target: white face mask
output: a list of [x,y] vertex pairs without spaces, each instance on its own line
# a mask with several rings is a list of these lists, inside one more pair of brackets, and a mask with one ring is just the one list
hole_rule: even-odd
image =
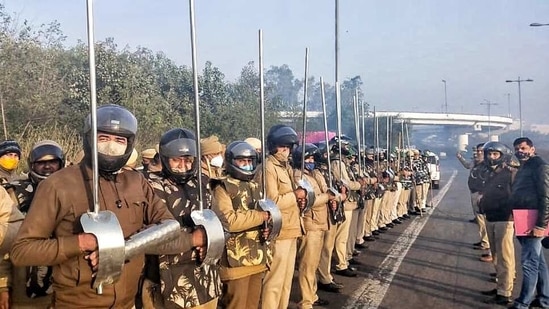
[[223,166],[223,157],[220,155],[218,155],[210,160],[210,165],[214,167],[218,167],[219,168]]
[[105,142],[99,142],[97,145],[97,151],[102,154],[109,156],[120,156],[124,154],[126,150],[127,146],[127,145],[122,144],[118,143],[115,141],[109,141]]

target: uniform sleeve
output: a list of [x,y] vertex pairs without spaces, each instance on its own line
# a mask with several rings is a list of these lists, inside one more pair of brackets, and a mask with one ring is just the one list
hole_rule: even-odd
[[11,199],[4,188],[0,186],[0,257],[7,253],[10,249],[12,245],[16,235],[22,223],[24,218],[20,211],[15,207]]
[[[335,160],[331,162],[332,171],[335,179],[338,181],[344,182],[347,185],[349,190],[354,190],[352,191],[360,190],[361,186],[359,182],[353,181],[351,181],[346,170],[345,165],[346,164],[341,163],[341,164],[336,160]],[[340,164],[342,168],[341,173],[340,172]]]
[[[285,193],[281,193],[278,188],[279,179],[274,166],[268,164],[266,167],[266,182],[267,186],[266,191],[267,198],[273,200],[279,209],[283,211],[297,206],[296,197],[292,189],[291,191]],[[290,174],[288,182],[286,185],[290,188],[292,188],[292,179]]]
[[264,216],[262,211],[254,210],[234,210],[231,199],[228,193],[222,185],[217,185],[213,192],[212,209],[217,215],[221,222],[225,231],[232,233],[241,232],[261,225],[264,221]]
[[50,181],[46,180],[40,183],[28,213],[23,222],[13,245],[10,255],[12,262],[15,266],[30,266],[37,265],[38,261],[42,265],[47,266],[60,264],[73,257],[81,255],[77,235],[57,235],[50,239],[56,228],[63,219],[67,211],[63,209],[57,191]]
[[154,191],[154,190],[144,177],[141,177],[142,185],[146,198],[148,202],[148,206],[145,215],[146,215],[144,224],[148,225],[158,223],[164,220],[169,219],[174,219],[172,214],[167,207],[165,203]]
[[549,164],[541,164],[537,170],[537,179],[534,181],[537,187],[538,197],[537,206],[538,204],[538,217],[536,221],[536,226],[542,228],[547,228],[549,219]]

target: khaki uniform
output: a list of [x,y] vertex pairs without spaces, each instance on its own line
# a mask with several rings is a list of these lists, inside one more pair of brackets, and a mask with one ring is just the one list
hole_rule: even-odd
[[[282,214],[282,226],[281,231],[274,244],[274,254],[272,263],[271,263],[263,281],[262,300],[262,308],[274,308],[285,309],[288,307],[296,256],[297,245],[296,240],[303,235],[303,231],[299,208],[296,199],[294,192],[295,185],[292,170],[286,158],[277,158],[276,155],[270,155],[266,158],[265,167],[266,197],[275,202]],[[261,173],[256,173],[257,183],[261,183]]]
[[[133,308],[139,279],[144,260],[144,255],[139,255],[124,264],[120,278],[115,284],[103,286],[103,294],[97,294],[92,285],[92,270],[80,249],[75,228],[80,217],[91,209],[92,170],[82,163],[61,169],[41,182],[29,211],[21,227],[11,252],[11,258],[14,266],[34,266],[37,260],[44,265],[53,265],[54,301],[57,308]],[[117,217],[125,238],[139,231],[145,225],[157,223],[166,219],[174,219],[164,204],[155,194],[141,174],[135,171],[122,170],[113,181],[100,177],[99,181],[100,193],[100,209],[112,211]],[[122,201],[122,207],[117,207],[117,201]]]
[[[299,274],[298,279],[301,295],[301,299],[298,304],[299,308],[305,308],[309,309],[313,308],[313,303],[318,300],[316,274],[320,261],[320,253],[322,249],[324,241],[324,233],[328,228],[328,206],[329,194],[327,193],[328,187],[324,178],[320,171],[316,169],[312,171],[304,170],[304,178],[312,185],[316,197],[315,202],[311,209],[303,214],[303,219],[305,230],[305,235],[301,237],[298,252],[299,265],[298,270]],[[302,174],[300,169],[294,169],[294,179],[300,179]]]
[[214,182],[213,189],[212,210],[214,210],[220,219],[224,229],[228,233],[225,250],[220,262],[220,276],[225,286],[222,301],[224,308],[245,309],[257,309],[260,303],[261,289],[261,281],[267,268],[265,263],[272,258],[272,253],[269,247],[260,239],[264,218],[263,211],[256,209],[258,200],[260,199],[258,183],[242,181],[229,176]]

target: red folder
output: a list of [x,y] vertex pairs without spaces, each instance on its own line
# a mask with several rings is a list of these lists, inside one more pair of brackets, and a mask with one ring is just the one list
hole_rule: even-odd
[[[515,236],[531,236],[532,234],[531,232],[534,228],[537,220],[538,210],[534,209],[513,209],[513,215],[515,230]],[[545,230],[545,236],[549,236],[549,225]]]

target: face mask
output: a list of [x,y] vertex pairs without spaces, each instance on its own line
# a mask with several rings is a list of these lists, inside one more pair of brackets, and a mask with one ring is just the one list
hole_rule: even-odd
[[311,163],[305,163],[304,165],[305,169],[307,169],[309,171],[313,171],[315,167],[315,163],[313,162]]
[[18,165],[19,161],[19,159],[18,158],[10,157],[1,157],[0,160],[0,165],[4,170],[8,171],[12,171],[16,169]]
[[126,150],[127,146],[127,145],[122,144],[118,143],[115,141],[109,141],[105,142],[99,142],[97,145],[97,151],[102,154],[109,156],[120,156],[124,154]]
[[223,166],[223,157],[219,155],[210,160],[210,165],[219,168]]
[[525,152],[516,152],[515,155],[520,161],[524,161],[528,159],[529,158],[529,154]]
[[241,170],[248,171],[253,171],[253,165],[247,165],[240,167]]

